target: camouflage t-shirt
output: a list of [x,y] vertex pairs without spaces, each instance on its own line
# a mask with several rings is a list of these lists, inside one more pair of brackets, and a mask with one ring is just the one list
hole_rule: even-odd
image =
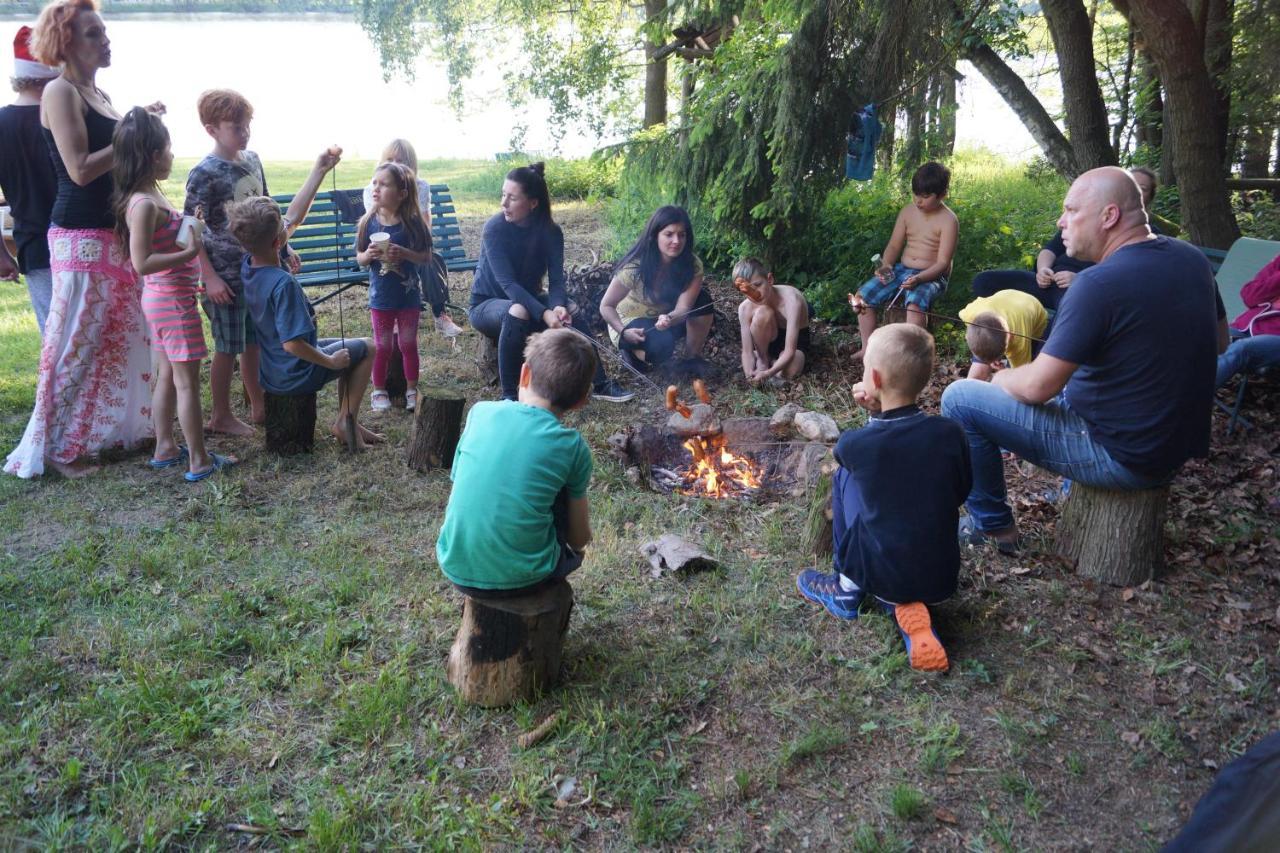
[[203,239],[205,248],[214,269],[229,286],[237,290],[242,288],[240,272],[242,258],[246,251],[230,233],[225,207],[230,202],[267,194],[266,180],[260,160],[254,152],[244,151],[238,161],[224,160],[211,154],[207,156],[190,171],[187,181],[184,213],[193,214],[197,205],[202,206],[207,227]]

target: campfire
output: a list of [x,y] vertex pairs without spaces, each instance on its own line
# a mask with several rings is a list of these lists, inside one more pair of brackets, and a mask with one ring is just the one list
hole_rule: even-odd
[[684,442],[683,447],[689,451],[693,460],[686,470],[676,472],[685,484],[678,490],[681,494],[720,498],[749,497],[762,486],[762,471],[749,457],[736,454],[729,450],[723,435],[709,436],[695,436]]

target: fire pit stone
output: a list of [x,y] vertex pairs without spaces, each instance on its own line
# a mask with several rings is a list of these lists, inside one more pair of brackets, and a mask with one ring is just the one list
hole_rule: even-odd
[[791,435],[795,416],[802,411],[801,407],[795,403],[787,403],[775,411],[769,422],[770,429],[776,434],[782,436]]
[[690,407],[691,413],[690,417],[686,418],[678,412],[672,412],[668,419],[667,426],[670,431],[683,438],[689,438],[697,436],[710,436],[719,435],[722,430],[721,422],[714,408],[710,405],[702,403],[696,403]]
[[840,431],[838,426],[831,416],[819,412],[805,411],[795,415],[794,424],[799,433],[810,440],[832,443],[839,439]]

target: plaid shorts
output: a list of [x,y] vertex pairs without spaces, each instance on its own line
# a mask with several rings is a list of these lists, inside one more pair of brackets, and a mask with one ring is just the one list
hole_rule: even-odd
[[201,299],[205,313],[209,320],[214,342],[215,352],[235,355],[244,352],[247,345],[257,345],[256,332],[248,313],[242,284],[238,287],[228,283],[235,297],[234,303],[226,304],[215,303],[206,296]]
[[[893,275],[888,281],[882,282],[878,276],[874,276],[857,291],[868,304],[878,306],[892,302],[898,291],[902,282],[907,278],[920,272],[922,270],[906,267],[898,262],[893,269]],[[916,305],[923,310],[928,310],[934,299],[947,288],[947,280],[945,276],[939,276],[935,281],[919,283],[914,289],[904,291],[897,304],[903,305],[908,304]]]

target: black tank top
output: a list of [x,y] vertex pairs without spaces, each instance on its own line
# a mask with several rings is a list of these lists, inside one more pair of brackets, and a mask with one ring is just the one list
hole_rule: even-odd
[[[70,229],[91,229],[114,228],[115,220],[111,207],[112,182],[111,171],[106,172],[85,186],[79,186],[71,179],[56,145],[52,131],[42,127],[43,134],[50,152],[57,178],[57,192],[50,219],[54,226]],[[89,106],[85,114],[88,148],[90,154],[110,146],[117,120],[104,116]]]

